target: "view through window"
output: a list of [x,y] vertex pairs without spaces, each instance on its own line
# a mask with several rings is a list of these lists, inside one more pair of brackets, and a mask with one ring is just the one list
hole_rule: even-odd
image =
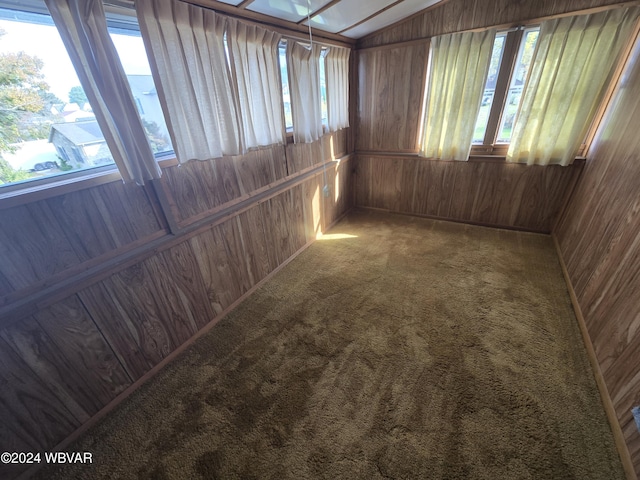
[[[50,16],[0,9],[0,186],[4,186],[112,165],[113,159],[61,39]],[[141,38],[139,32],[119,30],[110,33],[123,65],[153,151],[157,156],[173,152]]]
[[539,32],[539,27],[530,27],[521,32],[515,31],[498,33],[495,39],[487,78],[473,139],[473,144],[508,144],[511,139],[512,128],[516,119],[521,100],[522,93],[529,71]]

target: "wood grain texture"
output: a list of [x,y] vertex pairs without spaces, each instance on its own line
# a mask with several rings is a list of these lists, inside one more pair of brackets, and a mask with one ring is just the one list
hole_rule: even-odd
[[370,207],[405,213],[543,232],[549,232],[567,194],[581,168],[579,164],[569,167],[528,167],[523,165],[494,162],[447,162],[425,159],[413,156],[396,156],[392,157],[357,155],[354,185],[356,206]]
[[620,0],[541,0],[533,2],[508,0],[449,0],[441,5],[437,6],[386,29],[368,36],[358,41],[358,47],[362,48],[412,40],[465,30],[515,23],[531,19],[591,8],[606,5],[620,4]]
[[286,154],[287,170],[289,175],[301,172],[309,168],[343,156],[347,154],[347,140],[350,128],[346,128],[336,132],[328,133],[315,142],[307,144],[302,143],[300,144],[291,143],[286,146]]
[[249,273],[245,257],[242,248],[242,239],[236,220],[232,219],[192,238],[189,241],[196,257],[197,265],[204,282],[207,301],[215,313],[219,314],[234,301],[250,288]]
[[[134,380],[138,378],[166,356],[176,347],[175,328],[168,317],[162,297],[166,293],[158,290],[151,274],[156,270],[145,261],[128,268],[99,283],[82,290],[78,294],[83,303],[111,346],[130,377]],[[170,329],[164,322],[169,321]]]
[[133,184],[124,184],[119,181],[96,186],[90,189],[81,190],[0,211],[0,224],[8,226],[0,230],[0,291],[5,298],[0,298],[0,305],[20,297],[20,293],[43,287],[49,279],[62,275],[88,261],[109,256],[135,243],[149,239],[163,230],[144,190]]
[[[80,424],[59,399],[42,383],[25,362],[21,360],[7,343],[0,338],[0,407],[0,443],[4,451],[31,451],[46,450],[54,445]],[[1,478],[12,478],[3,474],[15,471],[3,464],[0,468]]]
[[634,60],[624,78],[619,94],[605,118],[605,124],[597,134],[582,177],[555,230],[559,245],[610,395],[624,433],[637,475],[640,475],[640,436],[632,420],[630,409],[640,403],[640,274],[640,191],[638,187],[640,176],[640,138],[636,132],[640,121],[640,48],[637,44]]
[[103,407],[131,384],[131,380],[117,359],[108,343],[91,318],[77,296],[74,295],[48,308],[42,310],[35,315],[38,325],[48,336],[53,346],[62,353],[71,366],[75,375],[81,377],[90,389],[92,400],[98,408]]
[[180,225],[185,226],[250,197],[277,182],[327,161],[344,156],[347,152],[348,128],[340,131],[326,134],[317,141],[309,144],[291,144],[261,148],[241,156],[220,158],[208,161],[193,161],[177,166],[173,166],[164,170],[165,174],[161,179],[163,190],[172,213]]
[[427,59],[429,50],[429,41],[423,43],[381,50],[365,50],[358,52],[358,70],[357,139],[356,150],[417,152],[419,126],[425,81]]

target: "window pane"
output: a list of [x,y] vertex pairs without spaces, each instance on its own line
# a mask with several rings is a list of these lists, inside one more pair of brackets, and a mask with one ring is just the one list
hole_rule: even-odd
[[509,143],[511,137],[512,129],[520,104],[522,92],[530,67],[532,57],[538,37],[539,31],[539,27],[534,29],[529,29],[525,30],[514,69],[499,127],[496,143]]
[[326,87],[326,79],[325,68],[326,64],[325,59],[328,50],[323,48],[320,55],[319,64],[320,89],[321,99],[321,117],[323,125],[328,126],[328,121]]
[[126,75],[146,133],[153,152],[157,156],[172,154],[173,149],[157,92],[151,73],[143,41],[139,32],[133,30],[129,31],[118,30],[118,32],[112,31],[110,35],[115,46]]
[[0,185],[7,185],[113,164],[113,160],[63,44],[50,16],[0,10]]
[[480,144],[484,143],[484,138],[492,105],[503,52],[507,34],[506,32],[497,34],[494,42],[488,74],[483,95],[482,101],[475,128],[473,140],[473,144]]
[[282,91],[284,108],[285,126],[287,130],[292,129],[293,127],[292,114],[291,107],[289,86],[287,65],[286,56],[286,43],[279,43],[279,61],[282,86]]

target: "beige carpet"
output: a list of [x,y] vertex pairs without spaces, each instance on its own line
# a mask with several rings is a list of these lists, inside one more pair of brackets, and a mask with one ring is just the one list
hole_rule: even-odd
[[624,478],[550,237],[370,212],[355,212],[338,224],[323,241],[317,241],[197,343],[66,451],[92,451],[94,465],[43,470],[40,478],[261,479],[620,479]]

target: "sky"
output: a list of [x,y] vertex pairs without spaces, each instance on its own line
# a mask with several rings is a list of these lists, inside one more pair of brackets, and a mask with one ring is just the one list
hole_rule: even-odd
[[[40,58],[44,63],[43,73],[52,93],[67,103],[70,88],[80,85],[80,83],[55,26],[38,25],[6,20],[0,20],[0,27],[7,33],[0,38],[0,53],[17,52],[22,51],[30,55]],[[151,75],[142,39],[138,37],[128,35],[112,34],[112,38],[118,52],[126,74],[133,75]]]

